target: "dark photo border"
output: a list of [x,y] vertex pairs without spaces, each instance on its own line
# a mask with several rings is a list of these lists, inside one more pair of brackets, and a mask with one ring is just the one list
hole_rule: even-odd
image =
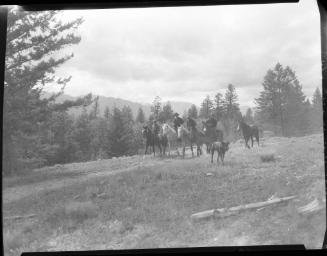
[[[24,0],[13,1],[3,0],[0,6],[0,74],[2,102],[3,102],[4,84],[5,55],[6,47],[7,9],[5,5],[19,5],[26,11],[58,10],[79,9],[98,9],[121,8],[136,8],[159,7],[194,6],[226,5],[253,4],[293,3],[299,2],[299,0],[218,0],[159,0],[139,1],[135,0],[121,1],[98,1],[94,2],[88,1],[76,1],[68,0],[64,1],[54,0],[42,1]],[[160,249],[144,249],[122,250],[86,251],[48,252],[28,252],[21,254],[26,256],[31,255],[89,255],[148,255],[175,254],[186,255],[215,254],[223,252],[231,252],[237,254],[247,252],[251,254],[267,252],[279,254],[282,251],[298,251],[305,250],[304,245],[284,245],[272,246],[268,245],[266,246],[244,246],[222,247],[207,247]],[[327,47],[326,43],[327,39],[327,14],[326,3],[321,0],[316,0],[318,4],[320,15],[321,47],[322,84],[324,131],[324,145],[326,150],[327,146],[327,125],[325,121],[327,118]],[[325,150],[325,187],[327,195],[327,177],[326,173],[327,165],[327,155]],[[327,249],[326,230],[322,249]],[[3,239],[1,239],[2,251],[4,254],[3,243]],[[1,197],[1,217],[2,215],[2,195]],[[1,110],[1,125],[3,118],[3,114]],[[2,175],[1,177],[1,196],[2,194]],[[2,124],[0,131],[2,135]]]

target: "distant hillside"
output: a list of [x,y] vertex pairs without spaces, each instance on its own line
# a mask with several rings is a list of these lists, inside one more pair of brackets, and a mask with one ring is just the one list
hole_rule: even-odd
[[[124,106],[129,106],[131,109],[134,117],[136,117],[139,108],[141,107],[143,110],[147,118],[150,114],[151,106],[151,104],[145,103],[144,104],[130,101],[118,98],[99,96],[99,107],[100,115],[103,115],[105,109],[107,106],[111,110],[115,107],[120,108],[120,109]],[[177,112],[182,115],[184,111],[189,109],[192,104],[193,103],[184,102],[180,102],[170,101],[170,103],[175,113],[176,112]],[[58,96],[57,102],[62,102],[66,100],[73,100],[77,98],[66,94],[64,94],[59,97]],[[79,108],[73,108],[69,110],[69,114],[77,115],[81,113],[82,108],[81,107]],[[52,94],[48,92],[45,92],[43,97],[48,97]],[[167,102],[163,102],[164,105]],[[91,109],[91,106],[87,107]]]

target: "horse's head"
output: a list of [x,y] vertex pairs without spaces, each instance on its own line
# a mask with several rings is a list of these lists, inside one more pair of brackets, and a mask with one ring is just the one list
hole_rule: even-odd
[[166,123],[165,122],[162,126],[162,128],[163,134],[167,134],[168,130],[168,124]]
[[147,137],[149,131],[149,127],[146,125],[145,124],[142,128],[142,133],[143,137]]
[[230,142],[222,142],[222,145],[225,152],[229,150],[229,146]]
[[177,137],[180,138],[185,134],[185,129],[183,125],[180,125],[177,130]]
[[237,128],[235,129],[239,132],[240,132],[245,123],[244,122],[242,119],[239,119],[237,123]]
[[207,125],[203,120],[202,122],[202,126],[203,124],[202,130],[205,134],[207,131]]

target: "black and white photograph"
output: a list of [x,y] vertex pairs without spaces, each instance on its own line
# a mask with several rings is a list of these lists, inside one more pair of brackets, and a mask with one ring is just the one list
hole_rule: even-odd
[[8,6],[3,107],[2,202],[4,252],[6,256],[17,256],[24,252],[73,251],[173,248],[304,244],[306,249],[322,249],[326,227],[326,209],[320,16],[317,1],[301,0],[297,3],[260,4],[57,10],[26,10],[19,6]]

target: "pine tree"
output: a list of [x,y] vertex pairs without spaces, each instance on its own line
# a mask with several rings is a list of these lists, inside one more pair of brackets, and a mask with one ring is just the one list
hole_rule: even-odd
[[154,119],[158,119],[159,118],[159,114],[161,111],[161,98],[158,96],[156,96],[153,102],[153,105],[151,107],[151,112]]
[[93,106],[90,113],[90,119],[94,119],[98,117],[99,113],[99,96],[98,96],[94,98],[93,101]]
[[207,95],[203,102],[201,104],[200,113],[200,117],[204,118],[208,118],[212,112],[213,110],[213,104],[212,100],[211,100],[209,95]]
[[145,122],[145,117],[143,109],[141,107],[138,109],[138,113],[136,118],[136,122],[141,123],[141,124]]
[[224,113],[224,102],[223,95],[221,93],[217,93],[215,96],[214,101],[215,105],[214,108],[215,108],[214,110],[217,120],[219,120],[223,117]]
[[255,100],[258,108],[258,112],[260,115],[262,120],[271,124],[276,123],[280,126],[282,135],[288,135],[303,132],[302,126],[305,118],[304,114],[305,110],[305,98],[298,80],[297,79],[294,72],[289,67],[283,68],[281,64],[278,63],[273,70],[268,70],[263,83],[264,90],[260,93],[260,97]]
[[[10,173],[21,168],[16,163],[30,161],[39,158],[42,163],[44,161],[44,157],[40,155],[42,150],[46,145],[41,145],[42,140],[38,138],[39,134],[39,127],[44,127],[53,110],[50,105],[58,106],[54,102],[59,93],[47,99],[41,99],[40,96],[45,85],[49,83],[56,83],[63,88],[69,82],[70,78],[56,78],[54,74],[57,67],[69,60],[73,55],[60,56],[59,51],[70,45],[79,43],[81,38],[75,35],[74,31],[82,22],[81,18],[65,24],[58,20],[58,11],[30,12],[24,12],[15,7],[11,7],[8,12],[7,41],[5,65],[3,116],[4,125],[3,129],[4,147],[3,163],[4,163],[3,173]],[[33,155],[26,152],[34,152]],[[24,146],[25,150],[19,149]]]
[[313,95],[312,100],[312,114],[311,123],[312,121],[313,130],[320,130],[323,126],[323,112],[322,99],[322,95],[318,87],[317,87]]
[[122,140],[126,149],[124,153],[122,154],[127,155],[132,155],[136,153],[137,153],[137,148],[134,131],[134,120],[131,108],[128,106],[123,106],[121,114],[122,112],[123,128],[122,126],[123,133]]
[[172,108],[170,102],[166,102],[168,103],[164,105],[161,112],[159,114],[158,120],[161,122],[165,122],[169,120],[173,119],[173,115],[174,113]]
[[223,102],[223,106],[224,112],[225,112],[227,117],[233,119],[233,120],[238,118],[240,113],[239,105],[238,100],[238,96],[235,89],[235,86],[231,84],[229,84],[226,91]]
[[107,134],[108,133],[107,126],[107,120],[104,118],[98,117],[90,120],[91,140],[90,144],[91,152],[91,160],[103,159],[108,157],[107,150],[108,139]]
[[77,148],[76,155],[78,161],[86,161],[91,159],[92,151],[91,144],[92,136],[91,127],[90,116],[87,112],[86,108],[83,108],[83,109],[82,113],[78,116],[76,120],[75,125],[73,132],[73,138],[75,142],[78,146]]
[[244,118],[246,123],[252,124],[254,123],[254,119],[253,115],[252,110],[251,108],[248,108],[246,114]]
[[197,107],[193,104],[192,104],[188,111],[188,116],[189,116],[194,119],[197,119],[198,118],[198,114]]
[[104,111],[104,116],[106,120],[110,120],[111,115],[110,110],[108,106],[107,105]]

